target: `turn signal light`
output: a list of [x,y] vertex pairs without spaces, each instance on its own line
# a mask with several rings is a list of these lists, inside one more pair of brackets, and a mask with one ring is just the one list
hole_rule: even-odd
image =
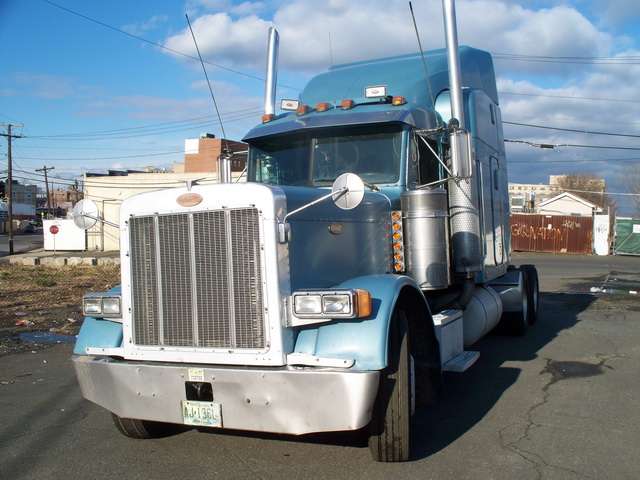
[[323,112],[329,110],[332,106],[330,103],[326,102],[319,102],[321,103],[317,103],[316,106],[315,110],[319,112]]
[[407,103],[405,97],[401,96],[395,96],[392,98],[392,102],[391,102],[393,106],[399,106]]
[[296,114],[299,115],[303,115],[309,112],[309,108],[307,105],[300,103],[296,111]]
[[355,289],[356,294],[357,318],[361,318],[370,316],[372,312],[372,306],[371,295],[369,291],[362,289]]
[[355,104],[353,100],[351,99],[343,99],[340,104],[340,107],[345,110],[347,110],[353,108]]

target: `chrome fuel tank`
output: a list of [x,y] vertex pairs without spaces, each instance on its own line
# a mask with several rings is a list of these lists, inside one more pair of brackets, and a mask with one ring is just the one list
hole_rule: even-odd
[[405,245],[405,258],[407,274],[415,279],[421,288],[432,290],[446,288],[450,283],[450,272],[448,235],[448,213],[447,192],[443,189],[405,191],[401,196],[401,199]]

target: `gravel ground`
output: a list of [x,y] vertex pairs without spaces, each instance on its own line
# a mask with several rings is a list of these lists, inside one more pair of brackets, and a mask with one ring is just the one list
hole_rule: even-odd
[[[57,335],[68,336],[76,335],[82,322],[81,302],[83,294],[89,291],[103,291],[119,284],[119,267],[115,266],[50,268],[46,267],[30,267],[15,265],[0,265],[0,356],[25,350],[34,351],[65,340]],[[45,332],[50,335],[32,335],[36,332]]]

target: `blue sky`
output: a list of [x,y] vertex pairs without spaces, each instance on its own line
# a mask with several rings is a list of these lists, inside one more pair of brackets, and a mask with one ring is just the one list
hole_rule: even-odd
[[[5,47],[0,65],[0,122],[24,123],[23,134],[32,137],[14,141],[16,167],[29,171],[45,164],[55,166],[60,175],[68,176],[92,169],[170,164],[181,159],[184,139],[208,131],[219,134],[199,64],[70,14],[42,0],[5,0],[0,3],[0,41]],[[592,130],[640,134],[640,7],[638,0],[544,1],[458,0],[457,4],[461,42],[499,53],[575,57],[638,57],[622,65],[495,60],[504,120]],[[89,2],[74,0],[55,0],[57,4],[187,54],[195,54],[183,14],[188,11],[206,60],[255,76],[263,76],[266,29],[274,23],[281,33],[281,63],[279,83],[301,88],[310,76],[330,66],[329,34],[335,63],[413,51],[416,45],[405,0],[254,1],[202,0]],[[638,163],[640,151],[563,148],[552,152],[519,145],[508,145],[511,181],[544,182],[549,174],[587,172],[606,176],[611,191],[626,190],[625,174]],[[210,66],[208,70],[223,112],[228,136],[239,139],[259,119],[263,82]],[[576,134],[506,126],[505,136],[543,142],[640,146],[640,139]],[[415,1],[414,6],[426,48],[443,46],[440,0]],[[296,97],[296,90],[281,89],[279,97]],[[610,98],[616,101],[588,100],[584,98]],[[0,171],[6,159],[0,155]],[[594,162],[603,158],[624,159]],[[93,134],[116,129],[128,130]]]

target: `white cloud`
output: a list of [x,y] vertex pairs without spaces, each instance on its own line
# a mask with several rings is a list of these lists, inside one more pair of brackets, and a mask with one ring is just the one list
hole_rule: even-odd
[[[213,61],[258,69],[263,69],[267,27],[273,23],[279,28],[281,39],[281,65],[284,69],[310,71],[325,68],[329,62],[328,38],[331,31],[334,58],[337,63],[409,52],[418,50],[406,2],[402,0],[330,0],[321,3],[311,0],[296,0],[277,7],[271,17],[257,16],[257,11],[248,9],[247,14],[236,17],[232,7],[225,9],[226,2],[219,0],[202,0],[219,12],[201,15],[194,21],[194,29],[204,55]],[[457,6],[461,42],[493,51],[524,54],[589,56],[606,54],[614,41],[610,35],[600,30],[576,9],[568,6],[534,9],[499,0],[461,0]],[[416,15],[425,48],[441,48],[444,43],[440,2],[425,2],[416,6]],[[194,53],[194,48],[188,30],[183,31],[166,39],[166,45],[177,50]],[[556,64],[503,63],[503,70],[557,71],[560,67]]]
[[158,28],[163,24],[167,22],[169,16],[165,15],[155,15],[142,22],[134,24],[130,24],[122,26],[121,29],[133,35],[137,35],[139,36],[150,31],[154,30]]
[[616,27],[616,26],[637,24],[640,20],[640,2],[637,0],[595,0],[592,5],[593,10],[596,15],[603,20],[604,25]]

